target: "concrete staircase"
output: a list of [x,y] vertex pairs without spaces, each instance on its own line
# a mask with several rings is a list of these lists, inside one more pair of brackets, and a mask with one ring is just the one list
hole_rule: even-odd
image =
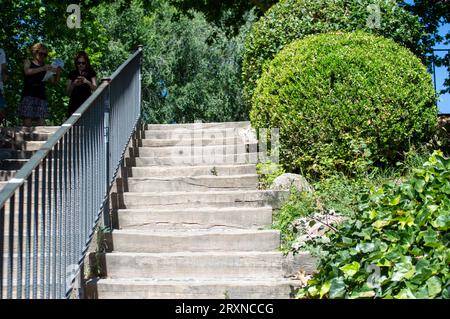
[[139,147],[127,161],[131,165],[128,175],[120,179],[123,193],[118,195],[119,205],[115,222],[117,228],[112,233],[112,251],[106,254],[106,277],[89,283],[90,298],[290,298],[300,282],[287,277],[285,261],[278,249],[280,244],[280,232],[271,229],[272,210],[280,205],[280,200],[287,196],[286,191],[258,191],[258,177],[256,173],[256,142],[254,138],[249,138],[250,126],[248,122],[230,123],[208,123],[199,128],[199,124],[157,125],[147,125],[143,139],[134,141]]
[[34,153],[42,147],[51,135],[57,131],[59,127],[44,126],[40,127],[31,127],[1,128],[0,131],[2,138],[0,150],[0,191],[8,181],[15,176],[18,170],[31,158]]

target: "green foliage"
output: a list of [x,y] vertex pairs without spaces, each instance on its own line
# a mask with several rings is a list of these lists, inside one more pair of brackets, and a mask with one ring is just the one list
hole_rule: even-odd
[[281,231],[282,243],[282,250],[285,252],[291,252],[295,253],[300,250],[309,250],[312,254],[320,256],[323,252],[317,243],[313,244],[304,241],[301,236],[305,235],[305,228],[297,224],[297,218],[310,217],[317,214],[325,216],[333,215],[348,218],[357,218],[359,215],[358,211],[361,198],[367,194],[371,189],[377,188],[387,183],[393,183],[398,184],[411,177],[416,169],[422,167],[425,162],[429,159],[431,153],[426,148],[418,150],[411,150],[405,154],[405,158],[403,162],[398,162],[395,167],[386,169],[375,169],[369,174],[355,178],[350,178],[340,173],[326,178],[311,182],[315,191],[311,193],[307,192],[299,193],[294,190],[292,190],[289,198],[274,217],[274,223],[273,227]]
[[422,23],[425,25],[426,31],[422,38],[422,42],[427,49],[428,53],[428,63],[429,67],[433,58],[436,62],[436,66],[445,66],[447,69],[447,77],[444,83],[445,89],[441,91],[441,93],[450,92],[450,52],[444,55],[440,54],[435,54],[430,50],[438,44],[448,45],[450,38],[450,31],[447,27],[447,34],[439,34],[439,27],[444,25],[450,23],[450,1],[421,0],[407,1],[404,0],[399,2],[405,7],[405,9],[420,17]]
[[313,183],[314,192],[300,192],[292,190],[289,198],[274,217],[274,228],[280,230],[281,234],[282,244],[281,242],[282,251],[287,252],[291,251],[295,253],[299,250],[312,250],[313,253],[320,250],[300,240],[300,236],[305,235],[301,226],[296,224],[297,219],[303,217],[309,217],[315,214],[320,214],[325,215],[330,214],[347,217],[355,217],[358,207],[358,201],[361,195],[375,185],[379,185],[380,181],[380,176],[371,176],[366,178],[356,179],[352,179],[340,174]]
[[8,107],[7,111],[8,125],[16,125],[20,123],[17,115],[23,83],[23,60],[30,55],[29,50],[32,44],[39,41],[49,45],[49,63],[54,58],[61,58],[66,64],[60,83],[55,88],[48,85],[47,90],[51,117],[46,124],[59,125],[65,120],[68,100],[65,90],[67,76],[73,67],[73,58],[77,51],[84,50],[88,52],[99,79],[112,73],[141,43],[144,47],[143,80],[143,118],[148,122],[191,122],[195,120],[212,121],[243,120],[248,118],[249,108],[242,98],[241,72],[243,43],[255,15],[249,12],[244,18],[245,23],[236,35],[217,25],[207,22],[203,14],[196,12],[183,14],[166,0],[145,1],[141,0],[93,1],[86,0],[81,3],[81,29],[69,29],[66,24],[68,3],[21,0],[5,3],[0,14],[3,22],[0,26],[5,33],[0,34],[0,46],[5,49],[8,59],[11,78],[6,84],[5,89]]
[[230,26],[233,32],[239,29],[241,25],[245,24],[245,20],[244,18],[245,13],[253,9],[256,9],[258,15],[262,14],[272,5],[278,1],[276,0],[234,0],[230,1],[214,0],[205,0],[201,1],[195,0],[169,0],[169,2],[184,13],[189,14],[190,10],[195,10],[204,13],[208,21],[209,22],[213,22],[217,25],[224,25],[228,28]]
[[47,61],[49,63],[55,58],[61,58],[66,64],[59,84],[55,87],[47,84],[47,95],[49,102],[49,109],[50,117],[46,124],[53,125],[59,125],[65,120],[68,100],[65,90],[65,86],[68,73],[74,68],[73,58],[77,51],[84,50],[91,54],[93,64],[95,68],[99,67],[101,53],[107,45],[106,39],[102,37],[99,32],[100,25],[96,22],[89,9],[94,5],[92,1],[85,0],[81,5],[82,21],[80,29],[69,29],[66,24],[66,20],[69,15],[66,11],[68,4],[60,1],[49,1],[29,0],[14,1],[2,2],[2,9],[0,13],[1,28],[0,37],[0,45],[5,51],[7,55],[10,78],[5,84],[7,125],[18,125],[22,124],[17,116],[23,84],[23,64],[24,60],[31,57],[30,48],[34,43],[43,42],[49,47],[49,57]]
[[431,79],[421,61],[407,49],[390,40],[362,32],[314,35],[294,42],[281,51],[266,67],[266,71],[261,78],[252,100],[252,109],[250,115],[253,127],[280,128],[280,163],[290,171],[300,171],[307,176],[331,176],[337,170],[349,175],[365,174],[373,165],[382,166],[393,164],[414,145],[428,141],[437,126],[437,110],[435,104],[435,95]]
[[207,22],[203,14],[196,12],[190,12],[189,16],[181,14],[176,8],[165,1],[154,1],[151,8],[146,8],[141,1],[133,0],[126,9],[119,1],[114,3],[97,7],[94,11],[100,24],[105,27],[106,36],[110,41],[103,65],[109,65],[111,69],[139,44],[144,44],[143,85],[143,117],[146,122],[159,123],[206,121],[221,121],[242,120],[248,118],[248,105],[242,100],[240,75],[241,71],[241,55],[245,35],[253,19],[251,13],[248,17],[248,23],[241,28],[241,32],[236,36],[229,38],[224,30]]
[[299,297],[316,298],[449,298],[450,274],[448,266],[450,259],[449,238],[450,220],[450,160],[443,157],[442,152],[436,151],[420,169],[415,170],[411,178],[401,185],[387,184],[372,190],[363,196],[358,209],[358,216],[343,223],[336,234],[331,234],[329,243],[321,247],[328,253],[320,259],[319,271],[299,293]]
[[[247,39],[243,65],[244,97],[250,100],[256,87],[256,82],[260,77],[263,71],[263,66],[268,62],[282,49],[294,40],[303,38],[307,35],[337,31],[349,32],[359,30],[393,39],[394,41],[407,47],[417,54],[424,52],[424,47],[418,43],[423,35],[423,29],[418,19],[398,6],[396,1],[392,0],[282,0],[269,9],[266,13],[253,27]],[[381,16],[380,27],[373,27],[368,21],[374,13],[367,9],[369,5],[379,5]]]
[[298,230],[295,226],[295,221],[299,218],[312,215],[317,211],[317,202],[312,193],[308,192],[299,192],[295,190],[292,190],[288,199],[274,216],[273,228],[279,230],[281,234],[281,249],[285,254],[291,251],[297,251],[292,247],[299,235]]
[[270,162],[256,164],[256,170],[259,177],[260,188],[263,189],[268,189],[276,178],[280,176],[285,173],[285,172],[284,168],[280,165],[269,161]]

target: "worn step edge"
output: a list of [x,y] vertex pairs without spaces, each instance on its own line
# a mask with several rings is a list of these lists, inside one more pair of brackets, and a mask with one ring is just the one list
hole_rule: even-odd
[[256,279],[224,280],[219,280],[215,278],[198,280],[176,280],[154,281],[146,279],[135,278],[126,280],[116,279],[104,279],[89,282],[89,298],[163,298],[171,299],[176,298],[229,299],[285,299],[292,298],[300,285],[299,281],[289,279],[273,278]]

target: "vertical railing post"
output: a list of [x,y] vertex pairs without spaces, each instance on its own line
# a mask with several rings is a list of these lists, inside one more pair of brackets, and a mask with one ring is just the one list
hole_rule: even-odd
[[144,58],[143,53],[143,45],[139,45],[138,48],[139,52],[140,50],[139,63],[139,76],[138,81],[139,79],[138,88],[138,100],[139,114],[141,113],[142,107],[142,90],[141,85],[142,81],[142,77],[143,63],[144,63],[143,58]]
[[[0,298],[67,298],[74,289],[79,293],[79,297],[83,299],[84,277],[84,259],[99,219],[103,213],[102,223],[104,227],[112,229],[112,222],[109,192],[122,161],[127,145],[140,128],[141,86],[143,54],[141,45],[138,51],[109,78],[102,79],[100,91],[95,92],[89,103],[81,107],[46,143],[10,181],[0,193],[0,282]],[[99,161],[95,161],[97,152],[103,152]]]
[[104,227],[111,229],[110,206],[109,194],[110,178],[111,174],[110,169],[110,93],[111,93],[109,85],[111,81],[111,78],[102,78],[101,82],[107,84],[106,92],[104,100],[104,135],[106,167],[106,181],[105,179],[106,187],[106,194],[105,203],[103,211],[103,217]]

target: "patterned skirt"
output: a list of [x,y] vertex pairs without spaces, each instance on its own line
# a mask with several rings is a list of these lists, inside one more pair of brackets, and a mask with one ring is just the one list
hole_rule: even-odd
[[39,98],[28,96],[22,98],[21,104],[19,110],[19,116],[23,118],[27,118],[38,119],[48,118],[48,104],[47,100],[44,100]]

